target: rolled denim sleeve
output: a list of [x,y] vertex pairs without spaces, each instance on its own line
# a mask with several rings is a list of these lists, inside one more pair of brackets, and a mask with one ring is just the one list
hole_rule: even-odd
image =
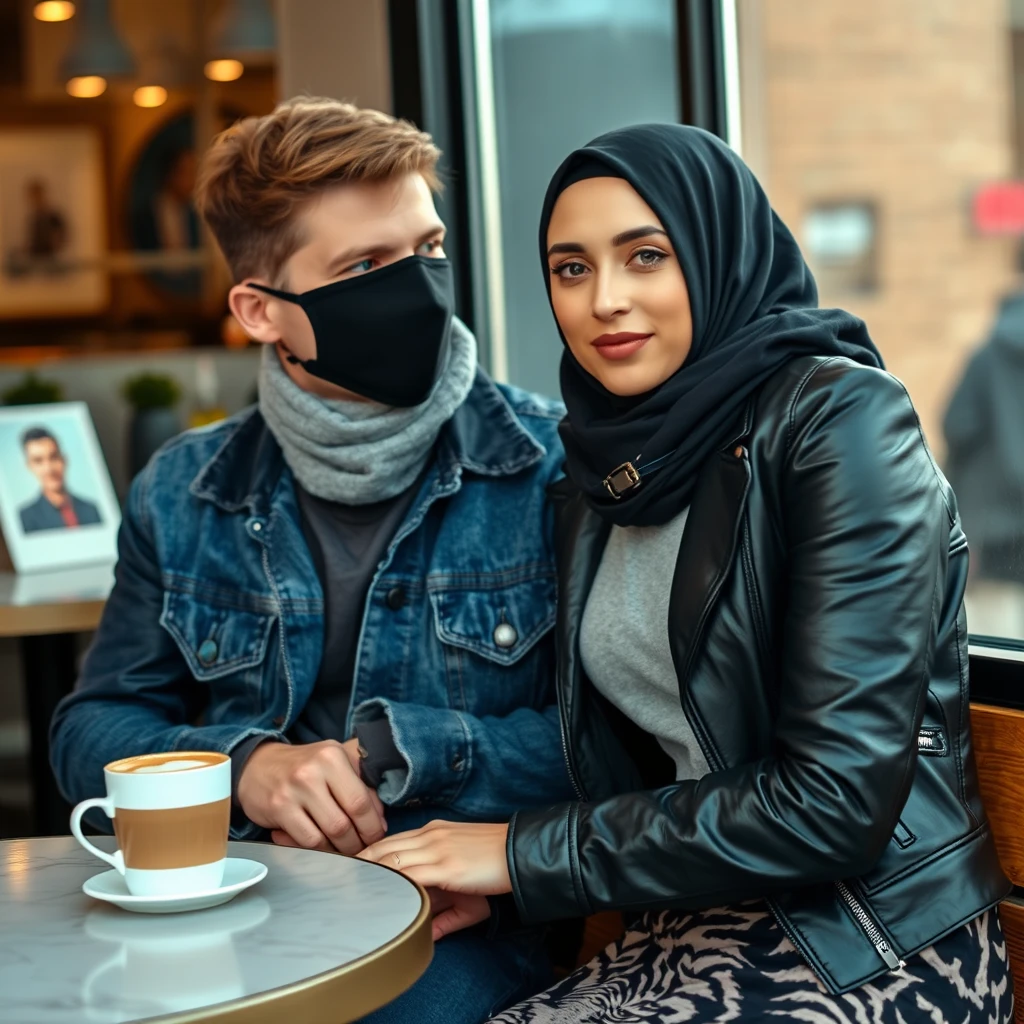
[[386,720],[391,728],[394,744],[406,763],[404,768],[385,771],[378,792],[383,803],[394,806],[423,804],[441,806],[470,818],[506,819],[519,809],[569,799],[573,796],[563,754],[557,706],[552,705],[543,709],[519,708],[505,716],[476,716],[457,710],[375,698],[356,706],[354,723]]

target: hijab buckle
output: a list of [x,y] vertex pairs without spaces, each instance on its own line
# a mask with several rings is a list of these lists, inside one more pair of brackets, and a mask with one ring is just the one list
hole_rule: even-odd
[[639,487],[641,483],[641,477],[639,472],[632,463],[627,461],[616,468],[604,478],[603,484],[613,499],[617,501],[622,499],[623,495]]

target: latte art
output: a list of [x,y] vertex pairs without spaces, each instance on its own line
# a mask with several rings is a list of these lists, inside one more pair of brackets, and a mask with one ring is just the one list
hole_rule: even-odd
[[157,764],[144,764],[130,770],[130,774],[160,773],[180,771],[207,766],[208,762],[197,760],[175,760]]
[[211,767],[229,760],[227,755],[210,752],[188,751],[174,751],[155,754],[146,754],[125,758],[105,766],[110,771],[127,775],[176,773]]

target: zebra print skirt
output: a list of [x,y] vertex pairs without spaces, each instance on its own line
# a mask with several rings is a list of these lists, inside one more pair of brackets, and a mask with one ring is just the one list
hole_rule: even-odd
[[909,959],[903,971],[885,976],[839,997],[828,993],[779,927],[763,901],[754,902],[692,914],[674,912],[648,913],[590,962],[553,987],[493,1017],[491,1024],[656,1024],[755,1021],[773,1018],[815,1024],[1013,1024],[1013,994],[1006,947],[997,912],[991,910]]

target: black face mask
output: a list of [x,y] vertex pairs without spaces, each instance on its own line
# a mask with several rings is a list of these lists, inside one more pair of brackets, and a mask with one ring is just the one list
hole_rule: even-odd
[[444,364],[454,306],[452,267],[447,259],[414,255],[372,272],[296,294],[249,282],[249,286],[303,308],[313,329],[318,357],[302,361],[289,352],[288,361],[301,365],[308,373],[360,395],[389,406],[411,407],[422,403],[429,395]]

